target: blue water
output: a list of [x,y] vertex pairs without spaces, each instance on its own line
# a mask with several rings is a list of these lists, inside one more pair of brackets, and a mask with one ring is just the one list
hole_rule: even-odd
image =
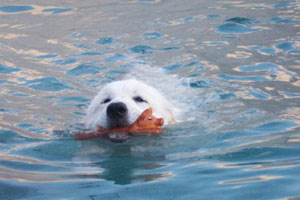
[[[220,1],[140,0],[109,1],[81,0],[40,2],[31,0],[20,2],[4,0],[0,3],[0,112],[0,199],[160,199],[300,199],[300,193],[300,63],[299,0]],[[104,84],[124,78],[138,78],[160,90],[179,111],[181,122],[167,127],[161,135],[135,137],[123,143],[114,143],[104,140],[74,141],[74,134],[82,128],[81,121],[91,99]]]

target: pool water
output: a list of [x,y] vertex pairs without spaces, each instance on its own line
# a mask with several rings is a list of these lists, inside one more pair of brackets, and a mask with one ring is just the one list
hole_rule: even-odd
[[[99,1],[95,0],[45,1],[16,1],[2,0],[0,6],[0,199],[189,199],[300,199],[300,193],[300,28],[300,3],[296,0],[215,1],[147,0]],[[73,135],[82,127],[81,120],[91,99],[104,84],[126,78],[137,78],[155,87],[171,101],[172,105],[178,109],[179,123],[167,127],[161,135],[136,137],[122,143],[114,143],[104,140],[75,141]]]

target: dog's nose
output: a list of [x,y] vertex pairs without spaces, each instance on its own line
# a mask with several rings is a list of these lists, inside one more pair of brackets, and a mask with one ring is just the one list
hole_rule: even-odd
[[114,119],[122,119],[126,117],[127,113],[128,110],[126,105],[125,104],[121,102],[116,102],[118,103],[111,103],[107,108],[107,114],[109,118]]

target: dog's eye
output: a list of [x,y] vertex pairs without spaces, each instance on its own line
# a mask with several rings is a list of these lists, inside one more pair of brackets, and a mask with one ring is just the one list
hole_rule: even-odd
[[105,98],[107,99],[103,99],[105,100],[101,103],[104,104],[105,104],[111,101],[111,99],[109,98]]
[[134,101],[139,103],[144,102],[146,102],[144,99],[139,96],[137,96],[133,98]]

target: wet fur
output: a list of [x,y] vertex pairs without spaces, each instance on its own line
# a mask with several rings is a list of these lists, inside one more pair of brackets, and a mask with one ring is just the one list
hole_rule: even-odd
[[[102,88],[94,98],[91,103],[87,110],[85,119],[84,121],[86,128],[94,129],[99,126],[106,128],[110,128],[111,124],[113,124],[107,115],[107,107],[112,103],[122,102],[127,106],[128,112],[124,126],[134,123],[143,111],[151,107],[153,111],[154,116],[163,118],[166,124],[175,122],[174,112],[170,104],[165,97],[160,94],[156,89],[142,82],[132,79],[128,79],[130,80],[125,80],[113,82],[106,85]],[[142,98],[143,102],[136,101],[137,96],[138,97]]]

